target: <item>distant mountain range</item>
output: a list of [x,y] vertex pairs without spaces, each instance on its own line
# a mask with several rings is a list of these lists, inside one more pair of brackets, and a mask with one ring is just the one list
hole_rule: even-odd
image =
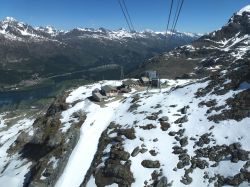
[[189,33],[174,32],[170,43],[167,42],[172,34],[168,33],[148,31],[130,33],[123,29],[115,31],[102,28],[97,29],[85,28],[76,28],[69,31],[60,31],[50,26],[44,27],[33,27],[25,23],[18,21],[9,16],[0,22],[0,86],[16,84],[23,80],[30,80],[35,75],[42,78],[71,72],[111,64],[115,64],[119,66],[123,66],[125,73],[129,72],[147,59],[161,53],[182,45],[190,43],[202,35]]
[[[66,39],[69,39],[73,37],[86,38],[94,38],[114,40],[123,40],[131,38],[145,38],[154,37],[158,36],[159,38],[166,37],[166,32],[155,32],[150,30],[146,30],[141,32],[134,32],[132,33],[122,28],[116,31],[103,28],[93,29],[95,28],[75,28],[71,30],[67,31],[62,30],[58,30],[51,26],[41,27],[33,27],[25,23],[17,21],[17,20],[11,17],[7,17],[0,22],[0,33],[4,38],[12,40],[26,41],[28,39],[33,41],[52,40],[62,41]],[[174,32],[173,35],[181,37],[196,37],[196,38],[201,36],[201,34],[189,33]],[[172,34],[168,31],[167,36]]]

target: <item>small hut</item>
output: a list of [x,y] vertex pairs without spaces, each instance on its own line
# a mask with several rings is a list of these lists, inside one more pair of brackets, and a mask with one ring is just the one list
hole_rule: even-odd
[[148,77],[142,77],[141,76],[140,81],[143,85],[149,85],[150,81]]
[[104,101],[107,97],[101,94],[99,89],[96,89],[92,91],[92,97],[95,101],[100,102]]

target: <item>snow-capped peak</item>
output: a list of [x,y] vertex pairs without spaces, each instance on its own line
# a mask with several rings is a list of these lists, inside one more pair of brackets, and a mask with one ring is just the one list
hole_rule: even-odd
[[250,14],[250,5],[248,5],[244,7],[239,11],[238,10],[237,15],[242,15],[244,11],[245,12],[249,12]]
[[2,21],[7,22],[11,22],[18,21],[12,17],[7,17]]
[[77,30],[85,32],[91,32],[96,31],[92,28],[87,28],[77,27],[76,30]]
[[47,26],[45,27],[47,31],[49,34],[53,34],[55,30],[52,26]]
[[62,32],[66,32],[64,31],[55,29],[54,27],[49,25],[50,26],[42,27],[35,27],[35,30],[40,31],[41,31],[50,35],[51,36],[55,36],[59,33]]
[[[123,28],[116,30],[111,30],[103,28],[79,28],[72,29],[68,31],[58,30],[52,26],[46,26],[34,27],[28,24],[19,21],[11,17],[6,17],[4,20],[0,21],[0,34],[6,35],[4,37],[11,39],[17,39],[21,40],[25,38],[23,38],[24,35],[26,39],[29,35],[29,39],[34,36],[36,40],[38,38],[49,39],[54,38],[55,40],[58,35],[62,36],[66,35],[70,35],[70,37],[91,38],[105,39],[114,40],[123,40],[131,38],[140,38],[159,37],[161,38],[167,33],[163,32],[157,32],[150,30],[129,32],[129,31]],[[180,37],[195,37],[197,38],[196,34],[190,34],[179,32],[174,32],[175,36],[176,34]],[[173,34],[168,32],[167,34]]]

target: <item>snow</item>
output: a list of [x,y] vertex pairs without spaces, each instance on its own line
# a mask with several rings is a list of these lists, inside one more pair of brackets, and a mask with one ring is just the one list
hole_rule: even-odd
[[[249,118],[237,123],[232,120],[220,123],[219,125],[207,120],[206,115],[206,108],[198,108],[197,106],[201,99],[194,99],[194,93],[199,87],[204,88],[208,83],[201,83],[188,86],[169,93],[166,97],[160,93],[158,94],[150,95],[150,97],[146,98],[141,95],[143,103],[138,103],[143,105],[137,109],[138,114],[134,116],[124,113],[123,117],[118,118],[114,121],[119,121],[119,125],[132,124],[131,121],[139,121],[139,125],[145,125],[150,123],[154,124],[156,122],[145,120],[145,116],[139,115],[141,111],[147,111],[147,113],[156,112],[150,108],[158,103],[163,106],[157,110],[163,110],[163,114],[167,114],[170,118],[170,122],[172,125],[170,131],[178,131],[180,128],[172,123],[180,117],[173,115],[177,113],[177,110],[187,105],[190,106],[188,118],[190,119],[185,125],[185,135],[189,137],[195,137],[197,133],[201,135],[207,132],[209,128],[213,125],[215,126],[213,133],[218,145],[234,143],[239,137],[243,137],[241,141],[243,148],[249,150],[250,148],[248,144],[250,138],[247,134],[250,128],[247,124],[249,122]],[[173,169],[178,161],[178,156],[171,155],[173,143],[176,141],[173,137],[166,136],[166,133],[161,131],[159,128],[148,131],[136,128],[136,133],[145,139],[141,143],[138,136],[136,140],[126,140],[125,145],[125,150],[131,153],[135,147],[139,146],[143,143],[145,144],[148,150],[157,148],[155,149],[160,152],[157,156],[153,157],[148,153],[142,154],[138,156],[130,158],[132,162],[131,170],[133,173],[136,180],[131,186],[143,186],[145,180],[149,179],[153,170],[143,168],[139,163],[143,160],[148,159],[159,160],[163,165],[163,174],[173,181],[173,186],[182,186],[180,180],[184,173],[184,170],[178,170],[178,172],[174,172]],[[236,164],[232,164],[226,162],[213,170],[210,168],[203,171],[215,173],[219,172],[223,175],[227,175],[230,166],[230,172],[236,174],[243,163]],[[197,171],[190,175],[194,180],[191,186],[196,186],[203,183],[202,173]],[[224,104],[225,100],[231,97],[238,91],[233,92],[233,91],[217,99],[219,100],[218,105]],[[189,155],[193,156],[194,152],[193,143],[190,141],[187,147]],[[209,94],[201,100],[207,100],[214,99],[214,96]],[[175,108],[169,108],[168,106],[176,103],[179,106]],[[158,142],[152,142],[153,138],[158,138]],[[224,139],[225,135],[229,137],[229,139]],[[166,142],[170,142],[167,145]]]
[[244,7],[243,8],[235,14],[240,15],[242,15],[244,11],[245,12],[249,12],[250,14],[250,5],[248,5]]
[[213,43],[214,44],[218,44],[218,45],[210,47],[206,47],[206,49],[217,49],[223,51],[228,52],[232,55],[231,56],[235,57],[236,61],[238,59],[243,59],[245,54],[250,50],[250,45],[249,47],[250,39],[250,35],[247,34],[240,36],[241,33],[239,31],[234,37],[226,39],[224,39],[220,41],[216,41],[209,39],[205,39],[205,40]]
[[[25,177],[24,177],[27,172],[29,171],[29,167],[31,166],[31,163],[28,163],[27,165],[25,162],[16,161],[12,161],[11,163],[12,164],[7,167],[13,169],[8,169],[4,171],[4,173],[0,175],[0,182],[1,186],[5,186],[6,185],[9,187],[22,187],[24,182]],[[26,164],[22,166],[21,164]],[[18,165],[19,163],[19,167]]]
[[[85,101],[80,103],[85,110],[88,114],[85,122],[81,129],[81,136],[79,141],[77,145],[74,149],[71,155],[64,172],[55,186],[61,187],[74,186],[79,186],[83,180],[84,176],[86,173],[91,163],[97,148],[99,138],[101,134],[107,126],[111,121],[112,114],[114,109],[120,104],[119,101],[114,102],[110,104],[105,108],[101,108],[100,106],[92,104],[90,101]],[[74,171],[80,172],[76,178]],[[89,142],[91,142],[91,146],[89,146]]]
[[[107,104],[107,107],[102,108],[98,105],[93,103],[87,99],[95,88],[99,88],[103,85],[107,85],[108,84],[112,85],[121,84],[121,82],[115,81],[103,81],[102,84],[98,83],[81,87],[73,91],[70,95],[66,100],[69,104],[78,100],[83,100],[68,110],[62,113],[62,123],[65,123],[66,121],[70,121],[70,116],[75,112],[84,109],[84,112],[88,114],[84,124],[81,128],[81,134],[80,139],[77,145],[74,149],[70,157],[64,172],[58,181],[56,185],[57,187],[78,186],[80,185],[91,163],[97,148],[99,138],[101,134],[109,124],[111,122],[111,118],[113,114],[114,109],[118,107],[121,103],[117,101]],[[79,175],[75,176],[75,171],[79,171]],[[88,146],[90,141],[92,146]],[[62,129],[64,131],[66,130]]]
[[[223,50],[228,51],[234,46],[240,42],[243,42],[241,41],[245,40],[249,38],[249,35],[245,34],[247,35],[245,35],[241,37],[237,37],[237,36],[233,38],[226,41],[225,42],[224,46],[222,47],[225,47],[228,43],[229,45]],[[230,41],[231,44],[229,44]]]
[[[31,165],[31,162],[29,162],[25,159],[21,159],[19,155],[15,154],[15,155],[10,156],[7,152],[11,145],[13,145],[20,132],[30,130],[31,127],[35,119],[31,119],[25,118],[24,119],[17,121],[17,123],[10,127],[6,126],[5,127],[4,121],[1,121],[0,132],[0,146],[1,144],[0,153],[0,186],[5,186],[7,183],[9,187],[21,187],[23,186],[24,178],[25,174],[28,172]],[[4,116],[0,115],[0,118]]]
[[[178,155],[171,155],[173,145],[177,143],[174,137],[168,136],[160,129],[157,121],[146,120],[146,116],[159,110],[164,111],[158,117],[166,115],[170,118],[171,127],[169,131],[178,131],[180,127],[172,123],[180,117],[175,115],[180,108],[189,105],[188,114],[188,122],[185,123],[185,131],[184,136],[193,137],[207,133],[212,126],[214,126],[212,132],[217,145],[221,145],[234,143],[240,139],[243,149],[250,150],[249,142],[250,138],[247,134],[250,130],[248,125],[249,117],[239,122],[232,120],[223,121],[218,124],[208,120],[207,110],[207,106],[197,107],[201,101],[207,101],[216,99],[218,106],[224,105],[226,99],[231,98],[238,93],[249,87],[249,83],[243,83],[238,90],[228,92],[227,94],[220,96],[216,96],[210,93],[201,98],[195,98],[195,93],[197,89],[206,87],[209,82],[191,84],[186,80],[175,81],[171,80],[161,80],[166,82],[171,86],[167,88],[163,88],[161,92],[157,89],[152,89],[147,93],[146,91],[130,93],[125,96],[127,97],[122,103],[119,101],[112,101],[104,107],[100,107],[99,105],[92,103],[86,99],[94,88],[100,88],[100,83],[84,86],[72,91],[66,101],[69,103],[79,102],[67,110],[68,114],[63,113],[62,118],[64,122],[70,119],[70,115],[75,111],[83,109],[87,114],[87,118],[81,129],[81,136],[79,142],[71,155],[64,172],[56,184],[57,187],[72,186],[79,186],[83,180],[96,151],[99,139],[101,134],[112,121],[117,122],[125,128],[134,127],[135,129],[137,138],[133,140],[126,139],[124,143],[124,147],[127,152],[131,153],[135,147],[145,145],[148,150],[154,149],[158,154],[153,158],[149,152],[129,158],[132,162],[131,168],[136,182],[131,185],[135,187],[144,185],[144,181],[150,179],[154,169],[147,169],[141,166],[141,161],[146,159],[159,160],[162,165],[164,176],[173,181],[173,186],[183,186],[180,180],[184,173],[184,168],[177,171],[173,171],[178,161]],[[220,173],[221,175],[230,176],[237,174],[239,170],[244,164],[244,162],[232,163],[226,159],[216,167],[212,168],[206,168],[203,170],[197,169],[190,175],[193,179],[192,186],[199,186],[200,184],[209,185],[207,180],[204,184],[203,173],[208,172],[210,176]],[[127,111],[131,104],[133,94],[139,94],[141,99],[138,103],[140,105],[134,114]],[[138,121],[139,126],[146,125],[150,123],[158,127],[147,131],[134,126],[134,121]],[[194,142],[190,141],[186,147],[190,156],[194,156],[194,152],[197,148],[194,147]],[[92,175],[87,186],[95,186],[95,182]],[[174,85],[183,85],[186,84],[186,87],[174,90]],[[106,81],[101,84],[114,84],[115,82]],[[162,106],[157,109],[153,108],[158,104]],[[155,138],[159,138],[157,142],[151,141]],[[104,150],[109,152],[110,145]],[[171,105],[178,105],[174,108],[169,107]],[[113,137],[117,134],[111,133],[110,136]],[[230,82],[230,80],[226,80],[225,84]],[[141,136],[145,141],[140,141]],[[213,141],[208,145],[213,146]],[[79,173],[76,177],[75,170]],[[91,141],[91,146],[88,145]],[[102,162],[99,167],[103,165]]]
[[0,114],[0,128],[4,127],[5,123],[3,117],[7,114]]
[[[212,91],[203,97],[196,98],[195,94],[198,89],[206,87],[210,82],[196,82],[196,80],[174,80],[162,79],[162,83],[166,82],[167,87],[163,87],[161,90],[155,89],[136,91],[135,89],[131,92],[118,99],[108,99],[106,104],[101,105],[92,102],[87,98],[92,95],[92,90],[99,88],[104,85],[120,86],[121,81],[103,81],[88,85],[82,86],[76,89],[72,90],[66,100],[70,107],[66,111],[62,112],[60,120],[64,126],[59,130],[66,132],[74,120],[72,114],[76,112],[84,112],[87,117],[80,129],[80,138],[76,146],[73,150],[62,174],[59,178],[55,186],[58,187],[77,187],[82,183],[95,155],[101,134],[113,120],[124,128],[129,128],[134,127],[136,134],[136,139],[132,140],[126,139],[123,143],[125,151],[132,153],[135,147],[145,145],[148,150],[145,154],[140,153],[135,157],[130,157],[131,162],[131,170],[134,176],[135,180],[131,187],[143,186],[145,181],[151,179],[151,173],[156,169],[148,169],[143,167],[140,163],[145,159],[156,160],[160,161],[164,176],[168,178],[169,182],[173,181],[173,186],[183,186],[180,180],[184,174],[187,167],[173,171],[179,160],[178,155],[172,154],[172,147],[179,144],[175,138],[166,134],[170,131],[176,131],[185,128],[184,137],[196,137],[208,132],[212,132],[213,138],[217,145],[228,145],[240,141],[243,149],[250,150],[250,137],[247,135],[250,130],[249,122],[250,118],[246,118],[238,122],[234,120],[227,120],[216,123],[207,119],[211,115],[221,113],[214,111],[207,115],[207,106],[197,107],[201,101],[217,100],[216,107],[224,105],[226,100],[243,91],[250,87],[248,82],[243,82],[237,90],[232,90],[221,96],[213,95]],[[7,112],[0,115],[0,142],[1,146],[0,153],[0,185],[8,183],[8,186],[18,187],[23,185],[24,177],[29,170],[31,163],[17,155],[9,156],[7,152],[10,146],[14,143],[20,132],[25,131],[30,133],[34,133],[32,127],[34,119],[25,118],[17,121],[13,126],[6,126],[6,118]],[[211,186],[206,179],[204,183],[203,173],[207,172],[211,178],[218,173],[225,176],[232,176],[238,173],[245,162],[232,163],[225,159],[216,167],[210,167],[203,170],[197,169],[190,175],[193,179],[191,186]],[[157,120],[153,121],[145,118],[151,114],[159,111],[162,110],[158,117],[168,116],[171,127],[167,132],[162,131]],[[182,128],[173,122],[182,116],[178,110],[187,105],[191,106],[187,109],[188,122],[184,123]],[[135,112],[128,112],[132,99],[135,94],[139,94],[140,98],[138,102],[139,106]],[[194,151],[199,148],[195,146],[195,141],[188,140],[187,153],[191,156],[195,155]],[[149,130],[144,130],[138,127],[149,124],[156,125],[156,128]],[[49,162],[55,169],[59,161],[55,157],[51,157]],[[92,187],[96,186],[94,177],[92,175],[87,186]],[[153,157],[149,152],[149,150],[155,150],[158,154]],[[110,152],[111,145],[108,145],[104,151]],[[110,133],[109,137],[115,137],[117,133]],[[224,84],[230,83],[230,79],[226,79]],[[209,146],[213,146],[214,141],[210,141]],[[185,87],[174,89],[178,86],[185,86]],[[214,163],[206,159],[210,165]],[[175,107],[170,107],[170,105],[178,105]],[[102,162],[98,167],[103,166]],[[158,141],[153,141],[156,137]],[[156,108],[157,104],[161,107]],[[110,187],[118,186],[115,184]],[[140,138],[144,138],[143,142]],[[212,130],[209,129],[214,126]]]
[[[91,94],[93,89],[99,88],[100,90],[101,85],[113,85],[117,86],[121,84],[121,81],[102,81],[104,82],[97,83],[90,85],[80,87],[77,89],[72,91],[68,98],[66,100],[67,103],[73,103],[79,100],[79,102],[66,111],[63,111],[61,121],[64,123],[71,120],[70,116],[75,112],[84,109],[84,112],[88,115],[84,123],[81,128],[81,134],[80,139],[77,145],[74,149],[70,157],[66,167],[63,173],[57,182],[55,187],[66,187],[68,186],[75,187],[79,186],[82,182],[86,173],[89,168],[95,153],[97,149],[98,142],[102,132],[105,130],[110,123],[112,121],[121,114],[125,113],[129,107],[129,105],[123,103],[119,100],[108,103],[105,107],[101,107],[98,105],[93,103],[87,99]],[[171,80],[161,80],[164,81],[168,81],[169,85],[181,84],[185,84],[190,81],[184,80],[175,81]],[[133,114],[129,113],[123,121],[125,123],[131,123],[131,119],[133,119]],[[128,97],[135,93],[131,92],[130,94],[126,94],[125,96]],[[75,175],[75,171],[79,172],[77,176]],[[91,142],[91,146],[89,146],[89,142]],[[159,92],[159,90],[156,91]]]
[[15,18],[11,17],[6,17],[4,20],[4,22],[12,22],[17,21]]
[[50,34],[54,34],[54,28],[50,26],[46,26],[47,32]]

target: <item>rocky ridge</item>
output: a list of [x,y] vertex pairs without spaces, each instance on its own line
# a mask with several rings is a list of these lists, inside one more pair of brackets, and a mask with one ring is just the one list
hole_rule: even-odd
[[232,63],[238,63],[238,60],[250,58],[249,50],[250,51],[249,45],[250,43],[250,13],[247,7],[244,7],[243,9],[233,15],[229,20],[227,24],[218,30],[210,33],[201,37],[193,42],[189,45],[178,47],[170,52],[165,53],[152,58],[141,65],[140,69],[133,74],[137,74],[146,69],[154,69],[158,71],[163,78],[200,78],[205,77],[217,70],[222,69],[228,66]]
[[[79,110],[71,116],[76,120],[71,120],[71,126],[65,131],[61,130],[63,124],[60,119],[62,112],[68,109],[68,105],[65,100],[66,100],[68,94],[59,96],[52,105],[48,108],[47,112],[36,119],[29,128],[20,130],[12,137],[9,137],[7,141],[13,141],[6,150],[7,155],[6,156],[10,158],[14,157],[15,159],[6,160],[3,166],[2,175],[12,169],[11,163],[25,161],[24,167],[28,167],[27,173],[23,176],[24,178],[21,186],[54,186],[57,180],[62,173],[65,167],[71,153],[78,141],[80,136],[80,129],[86,118],[85,114]],[[10,134],[11,132],[11,128],[15,127],[10,127]],[[0,181],[4,180],[3,177]]]

